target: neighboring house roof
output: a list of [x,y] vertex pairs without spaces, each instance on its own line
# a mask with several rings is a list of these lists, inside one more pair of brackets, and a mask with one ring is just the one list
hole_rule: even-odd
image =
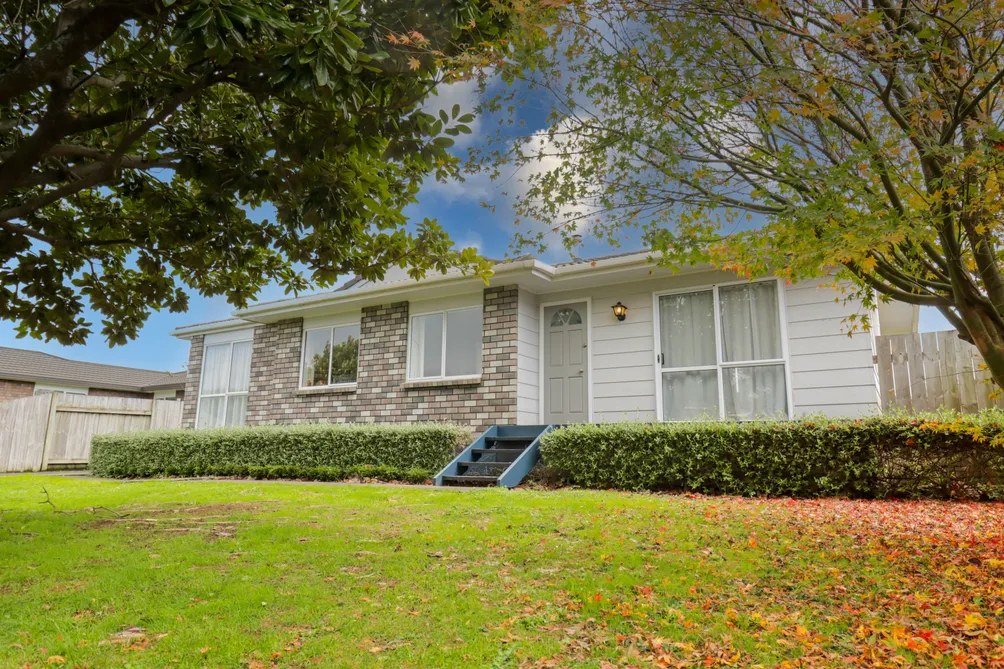
[[41,352],[0,346],[0,379],[27,381],[42,383],[126,391],[149,392],[160,390],[184,389],[186,372],[168,372],[71,360]]

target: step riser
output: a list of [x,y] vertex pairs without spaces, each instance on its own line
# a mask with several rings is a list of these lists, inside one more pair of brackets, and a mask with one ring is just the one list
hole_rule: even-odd
[[539,458],[536,444],[541,434],[553,428],[552,426],[517,426],[502,425],[488,427],[483,435],[445,466],[436,476],[436,484],[446,486],[500,486],[511,488],[517,485],[526,475]]

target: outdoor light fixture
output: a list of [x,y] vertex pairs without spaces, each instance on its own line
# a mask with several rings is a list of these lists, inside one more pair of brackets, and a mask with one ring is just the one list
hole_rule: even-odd
[[611,307],[614,314],[618,321],[624,321],[626,317],[627,307],[619,301]]

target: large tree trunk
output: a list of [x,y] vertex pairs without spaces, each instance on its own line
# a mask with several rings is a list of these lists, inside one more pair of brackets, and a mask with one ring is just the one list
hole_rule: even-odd
[[989,371],[998,387],[1004,388],[1004,329],[991,311],[992,307],[982,304],[957,303],[956,308],[968,332],[959,332],[964,337],[970,339],[982,356]]

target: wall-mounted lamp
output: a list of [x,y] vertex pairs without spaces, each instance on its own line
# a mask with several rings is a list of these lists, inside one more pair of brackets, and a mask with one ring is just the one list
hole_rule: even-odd
[[624,321],[626,317],[627,307],[619,301],[611,307],[614,314],[618,321]]

